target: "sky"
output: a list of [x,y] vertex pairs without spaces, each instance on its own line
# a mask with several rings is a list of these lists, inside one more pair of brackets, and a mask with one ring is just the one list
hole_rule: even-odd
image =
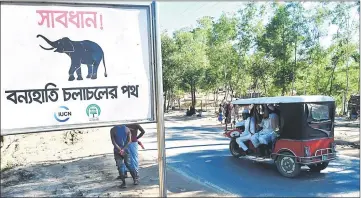
[[[175,31],[185,27],[195,27],[198,19],[204,16],[210,16],[216,19],[220,17],[223,12],[230,13],[236,13],[240,8],[244,7],[247,2],[245,1],[159,1],[160,28],[162,32],[166,30],[171,35]],[[327,47],[331,44],[332,34],[336,33],[337,29],[337,25],[330,25],[328,29],[329,36],[322,38],[320,42],[322,46]],[[314,7],[312,2],[304,2],[305,9],[310,9]],[[358,20],[359,15],[356,15],[356,8],[352,12],[352,16],[357,17],[356,19]],[[138,3],[143,4],[151,3],[151,1],[144,1]],[[355,35],[355,39],[359,39],[358,35]],[[134,4],[136,2],[130,2]]]
[[166,29],[170,32],[172,32],[183,27],[196,26],[196,20],[204,16],[209,16],[219,18],[222,12],[235,12],[243,7],[244,3],[240,2],[223,2],[221,1],[215,2],[199,1],[190,2],[160,2],[159,11],[160,9],[160,25],[162,30]]
[[[204,16],[210,16],[216,19],[220,17],[223,12],[230,13],[234,13],[244,6],[246,2],[238,1],[198,1],[187,1],[183,2],[179,1],[160,1],[159,6],[160,23],[161,31],[167,30],[168,33],[171,34],[176,30],[185,27],[196,27],[196,20]],[[331,44],[332,34],[336,33],[337,29],[337,25],[331,25],[328,29],[329,36],[321,39],[321,46],[327,47]],[[312,8],[314,4],[311,2],[305,2],[304,7],[308,9]],[[356,11],[354,9],[352,15],[358,18],[359,17],[355,15]]]

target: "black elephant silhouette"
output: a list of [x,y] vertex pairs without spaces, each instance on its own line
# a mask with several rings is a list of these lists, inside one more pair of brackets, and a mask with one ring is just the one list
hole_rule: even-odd
[[85,78],[97,79],[97,74],[99,65],[102,59],[103,61],[105,71],[104,75],[107,77],[105,62],[104,53],[101,47],[96,43],[92,41],[87,40],[79,41],[73,41],[66,37],[55,41],[51,41],[44,36],[39,34],[37,38],[42,37],[49,45],[53,46],[50,48],[46,48],[40,45],[39,45],[42,49],[47,50],[51,50],[55,49],[54,52],[63,53],[67,54],[71,59],[71,65],[68,73],[69,75],[69,81],[73,81],[75,79],[74,72],[78,73],[77,74],[77,80],[83,80],[81,70],[81,64],[87,65],[88,69],[88,74]]

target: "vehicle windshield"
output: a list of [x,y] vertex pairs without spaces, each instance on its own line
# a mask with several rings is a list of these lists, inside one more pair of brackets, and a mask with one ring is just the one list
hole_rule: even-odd
[[328,137],[333,136],[332,131],[332,120],[329,106],[326,104],[308,104],[307,103],[308,109],[309,126],[316,130],[309,131],[309,136],[312,137],[325,137],[325,135]]
[[330,120],[329,113],[329,107],[327,105],[311,104],[310,107],[311,107],[310,111],[311,117],[313,121],[323,121]]

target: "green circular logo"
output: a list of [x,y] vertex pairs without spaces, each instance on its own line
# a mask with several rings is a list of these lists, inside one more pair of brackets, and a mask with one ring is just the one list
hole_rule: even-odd
[[100,116],[101,112],[101,110],[99,106],[95,104],[92,104],[88,105],[88,106],[86,110],[86,113],[89,118],[96,118]]

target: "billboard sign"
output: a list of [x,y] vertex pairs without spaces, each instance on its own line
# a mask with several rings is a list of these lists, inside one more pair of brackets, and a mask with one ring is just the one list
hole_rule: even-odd
[[155,82],[154,45],[150,6],[145,5],[85,4],[55,3],[26,3],[2,2],[1,9],[1,135],[46,131],[105,126],[124,123],[134,123],[155,122]]

